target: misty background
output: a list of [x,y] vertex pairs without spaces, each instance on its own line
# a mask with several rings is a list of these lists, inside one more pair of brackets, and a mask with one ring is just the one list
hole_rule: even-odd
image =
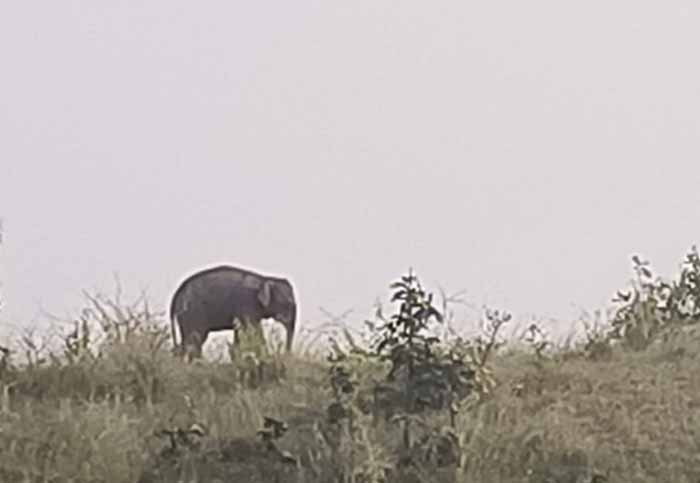
[[319,306],[337,314],[354,308],[350,322],[361,322],[390,283],[412,266],[429,289],[463,290],[476,312],[485,303],[519,315],[558,319],[566,330],[582,310],[605,306],[632,275],[630,255],[648,257],[659,274],[672,276],[689,248],[700,239],[700,136],[699,4],[689,1],[493,2],[356,0],[352,2],[188,2],[177,0],[141,2],[67,1],[4,2],[0,7],[0,210],[4,230],[0,256],[0,320],[3,332],[43,322],[42,310],[61,316],[73,314],[83,304],[81,289],[113,292],[115,272],[128,293],[146,289],[155,308],[164,309],[179,281],[198,269],[224,262],[292,279],[300,302],[300,327],[311,327],[326,320]]

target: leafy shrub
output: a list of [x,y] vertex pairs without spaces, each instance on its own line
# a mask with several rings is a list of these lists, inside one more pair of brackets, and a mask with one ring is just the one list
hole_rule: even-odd
[[654,276],[649,261],[643,260],[636,255],[632,257],[634,276],[631,289],[627,291],[619,291],[613,300],[618,306],[611,324],[612,327],[608,337],[612,340],[620,340],[625,346],[634,350],[643,350],[662,334],[673,328],[685,325],[696,324],[700,319],[700,256],[694,245],[686,256],[677,279],[669,282]]
[[[484,334],[471,339],[438,337],[438,325],[444,322],[443,314],[433,305],[433,296],[423,288],[416,275],[410,272],[390,285],[395,312],[387,317],[378,308],[375,321],[368,321],[369,339],[365,348],[347,331],[343,332],[347,344],[332,339],[333,353],[329,356],[329,382],[333,401],[327,408],[327,422],[333,427],[331,459],[345,462],[338,474],[351,475],[359,481],[400,481],[419,471],[421,464],[457,467],[461,466],[463,435],[457,430],[456,417],[462,410],[475,408],[490,394],[495,385],[488,363],[489,358],[503,343],[497,333],[511,318],[508,313],[486,310]],[[367,424],[375,426],[383,420],[400,427],[402,447],[398,455],[382,451],[370,437]],[[435,426],[427,417],[446,409],[449,415],[449,426]],[[368,464],[347,467],[347,454],[365,454]],[[368,373],[376,376],[367,381],[359,375]],[[364,418],[369,413],[373,422],[369,424]]]

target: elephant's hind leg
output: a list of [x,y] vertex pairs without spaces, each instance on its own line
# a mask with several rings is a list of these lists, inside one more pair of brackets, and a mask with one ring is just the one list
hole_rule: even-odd
[[201,358],[202,354],[202,348],[208,336],[208,332],[202,332],[195,330],[193,330],[183,335],[183,343],[185,355],[190,359]]

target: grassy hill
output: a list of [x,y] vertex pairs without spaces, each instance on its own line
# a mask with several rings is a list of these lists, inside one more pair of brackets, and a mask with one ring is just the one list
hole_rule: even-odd
[[488,312],[483,335],[472,339],[432,339],[431,300],[415,280],[404,277],[404,286],[394,286],[397,309],[373,326],[368,341],[343,336],[334,341],[331,359],[312,353],[285,355],[261,347],[232,361],[181,361],[172,355],[166,322],[140,301],[128,307],[95,297],[59,350],[40,350],[26,342],[0,358],[0,482],[396,482],[700,482],[700,361],[700,332],[696,335],[687,279],[668,284],[677,296],[676,313],[660,302],[663,284],[640,270],[642,284],[633,289],[635,296],[621,293],[621,305],[611,327],[589,332],[586,340],[556,348],[539,336],[519,346],[501,339],[498,332],[510,322],[506,313]]

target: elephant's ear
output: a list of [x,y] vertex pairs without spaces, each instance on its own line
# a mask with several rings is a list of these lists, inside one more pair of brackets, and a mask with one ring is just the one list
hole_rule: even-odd
[[267,308],[269,306],[271,297],[271,290],[270,283],[266,281],[263,283],[261,288],[258,293],[258,297],[263,307]]

